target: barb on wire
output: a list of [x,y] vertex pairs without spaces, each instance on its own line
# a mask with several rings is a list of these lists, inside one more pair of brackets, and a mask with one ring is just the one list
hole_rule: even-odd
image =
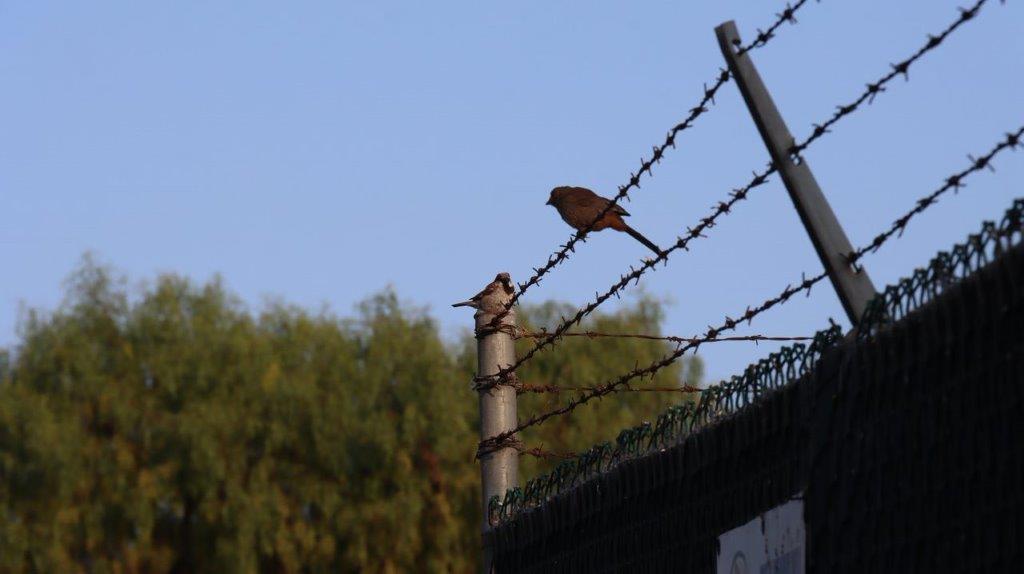
[[[594,301],[578,310],[574,316],[564,320],[553,332],[552,337],[540,340],[534,347],[511,365],[501,370],[491,378],[491,386],[501,385],[508,376],[542,349],[555,343],[571,328],[611,297],[615,296],[631,282],[638,282],[641,276],[660,262],[667,261],[669,255],[680,249],[686,250],[691,240],[704,236],[703,232],[715,225],[719,217],[730,212],[734,205],[747,197],[750,191],[766,183],[769,176],[777,170],[775,163],[770,163],[763,172],[754,172],[753,179],[745,186],[732,191],[727,200],[717,204],[710,215],[702,219],[697,226],[687,229],[687,233],[678,239],[676,243],[653,259],[646,259],[639,268],[630,268],[630,272],[621,276],[619,281],[611,286],[605,293],[597,295]],[[929,35],[927,42],[910,57],[893,66],[892,70],[877,81],[869,84],[863,93],[851,103],[837,108],[837,112],[823,124],[814,124],[812,134],[805,140],[791,149],[791,155],[799,155],[841,119],[856,110],[864,103],[883,91],[887,83],[898,74],[906,72],[912,64],[939,45],[947,37],[964,23],[974,17],[988,0],[978,0],[970,9],[961,9],[959,17],[937,36]]]
[[[711,85],[704,84],[702,97],[696,106],[690,109],[686,118],[671,128],[661,144],[653,148],[650,158],[641,160],[639,171],[631,174],[626,184],[619,187],[617,194],[592,221],[581,230],[577,231],[560,249],[551,255],[543,266],[534,269],[534,274],[526,281],[517,285],[518,289],[506,306],[505,310],[492,320],[491,325],[497,325],[501,320],[527,290],[540,282],[543,276],[567,259],[574,251],[577,243],[585,240],[585,236],[592,230],[594,225],[618,205],[621,200],[628,199],[629,190],[639,188],[642,175],[651,175],[653,166],[659,163],[668,148],[674,148],[676,139],[680,132],[690,128],[697,119],[709,110],[709,106],[714,104],[714,98],[717,92],[730,79],[730,71],[721,68]],[[773,37],[784,22],[796,23],[795,15],[809,0],[800,0],[793,5],[787,4],[785,9],[776,15],[776,20],[764,31],[759,30],[755,39],[741,49],[740,54],[765,46]]]
[[[654,376],[658,371],[672,363],[691,349],[695,351],[702,344],[718,338],[721,333],[732,330],[743,322],[751,323],[753,318],[767,310],[787,301],[799,292],[808,291],[828,275],[824,272],[808,279],[804,274],[802,281],[793,285],[787,285],[780,294],[766,300],[756,307],[748,307],[745,312],[736,319],[726,316],[724,321],[717,327],[710,327],[703,336],[692,342],[682,346],[672,353],[645,367],[632,370],[573,399],[563,406],[534,416],[510,430],[481,441],[481,445],[488,444],[492,441],[504,441],[529,427],[542,423],[550,418],[568,413],[591,400],[611,394],[634,379],[642,380]],[[962,185],[962,179],[989,165],[992,159],[1000,152],[1006,149],[1014,149],[1020,138],[1013,136],[1018,132],[1011,132],[1002,143],[996,145],[989,153],[972,163],[972,167],[946,179],[942,189],[950,185],[949,180],[955,178]],[[892,237],[893,233],[883,234],[858,251],[874,251]],[[926,203],[927,206],[934,205],[937,195],[934,191],[925,198],[935,197]],[[918,200],[910,213],[918,212],[923,200]],[[1011,229],[1008,233],[1019,232],[1019,228]],[[979,168],[980,159],[985,160]]]
[[[666,341],[678,343],[687,343],[695,340],[699,337],[662,336],[643,334],[606,333],[588,330],[589,331],[562,333],[562,337],[583,337],[591,339],[598,338],[627,338]],[[710,342],[728,342],[747,341],[751,342],[770,341],[806,341],[814,338],[807,336],[778,336],[756,335],[735,336],[723,337]],[[514,336],[517,339],[525,338],[536,339],[544,339],[557,336],[544,330],[537,332],[531,332],[520,328]]]

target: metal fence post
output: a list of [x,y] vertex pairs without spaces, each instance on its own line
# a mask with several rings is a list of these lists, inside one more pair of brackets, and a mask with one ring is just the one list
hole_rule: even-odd
[[853,249],[843,229],[813,175],[805,159],[792,157],[790,151],[795,142],[756,69],[748,53],[739,54],[736,48],[741,42],[735,23],[730,21],[716,27],[715,32],[723,55],[787,190],[852,324],[855,328],[876,291],[866,271],[854,268],[846,259]]
[[[516,486],[518,482],[518,451],[510,446],[480,456],[483,509],[482,537],[483,543],[482,571],[488,574],[493,571],[493,543],[490,536],[492,528],[488,514],[488,504],[492,496],[503,497],[507,490]],[[474,314],[478,349],[478,377],[492,376],[515,362],[514,333],[516,323],[514,310],[510,310],[501,320],[499,329],[490,326],[496,315],[481,309]],[[480,435],[482,440],[514,428],[517,423],[517,390],[506,384],[479,391]]]

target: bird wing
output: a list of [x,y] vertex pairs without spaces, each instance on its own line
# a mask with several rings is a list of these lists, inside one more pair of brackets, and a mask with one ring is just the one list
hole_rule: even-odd
[[[612,207],[611,212],[619,215],[624,217],[631,215],[620,205],[616,204]],[[601,209],[605,209],[608,205],[612,203],[609,199],[599,196],[595,196],[602,201],[600,201],[600,205]]]
[[493,292],[497,286],[494,281],[486,286],[483,290],[478,293],[471,298],[472,301],[479,301],[485,297]]

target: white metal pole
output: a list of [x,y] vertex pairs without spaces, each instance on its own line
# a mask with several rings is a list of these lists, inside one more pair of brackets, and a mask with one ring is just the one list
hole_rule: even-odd
[[[492,496],[504,497],[506,490],[517,486],[518,462],[518,451],[511,447],[505,447],[480,456],[483,509],[482,537],[483,543],[483,572],[490,574],[493,570],[493,556],[490,532],[492,528],[488,517],[488,503]],[[515,362],[515,354],[513,333],[516,325],[514,310],[510,310],[501,320],[499,329],[490,327],[496,314],[481,309],[474,314],[478,343],[478,377],[492,376]],[[509,385],[500,385],[479,391],[480,435],[482,440],[515,428],[517,421],[517,390]]]

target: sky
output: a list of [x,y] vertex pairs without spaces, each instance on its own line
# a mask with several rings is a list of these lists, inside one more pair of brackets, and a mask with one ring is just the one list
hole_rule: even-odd
[[[19,319],[26,308],[54,309],[62,299],[62,283],[88,251],[138,285],[168,271],[205,281],[217,275],[256,311],[270,298],[349,315],[360,300],[391,285],[405,302],[427,307],[450,338],[472,328],[471,311],[449,307],[477,291],[500,270],[523,282],[571,233],[545,201],[554,185],[582,185],[610,197],[694,104],[723,63],[712,29],[733,18],[745,40],[771,23],[782,2],[330,2],[0,2],[0,345],[17,345]],[[854,245],[864,244],[927,193],[1024,122],[1024,4],[993,2],[872,103],[844,120],[806,152],[806,159]],[[754,61],[795,137],[802,139],[822,120],[958,16],[953,0],[809,2],[769,45],[752,53]],[[685,336],[701,332],[822,268],[783,186],[773,178],[700,240],[630,288],[624,302],[640,291],[669,302],[665,332]],[[635,227],[659,244],[668,245],[769,158],[733,82],[625,203]],[[913,222],[903,237],[862,261],[878,289],[894,282],[1002,213],[1024,190],[1024,152],[998,157],[995,173],[983,172]],[[523,297],[524,303],[555,299],[582,306],[648,254],[642,245],[610,231],[594,235],[568,260]],[[765,314],[739,332],[799,337],[827,327],[829,318],[849,325],[830,285]],[[701,349],[711,379],[729,377],[777,347],[771,344],[719,343]]]

